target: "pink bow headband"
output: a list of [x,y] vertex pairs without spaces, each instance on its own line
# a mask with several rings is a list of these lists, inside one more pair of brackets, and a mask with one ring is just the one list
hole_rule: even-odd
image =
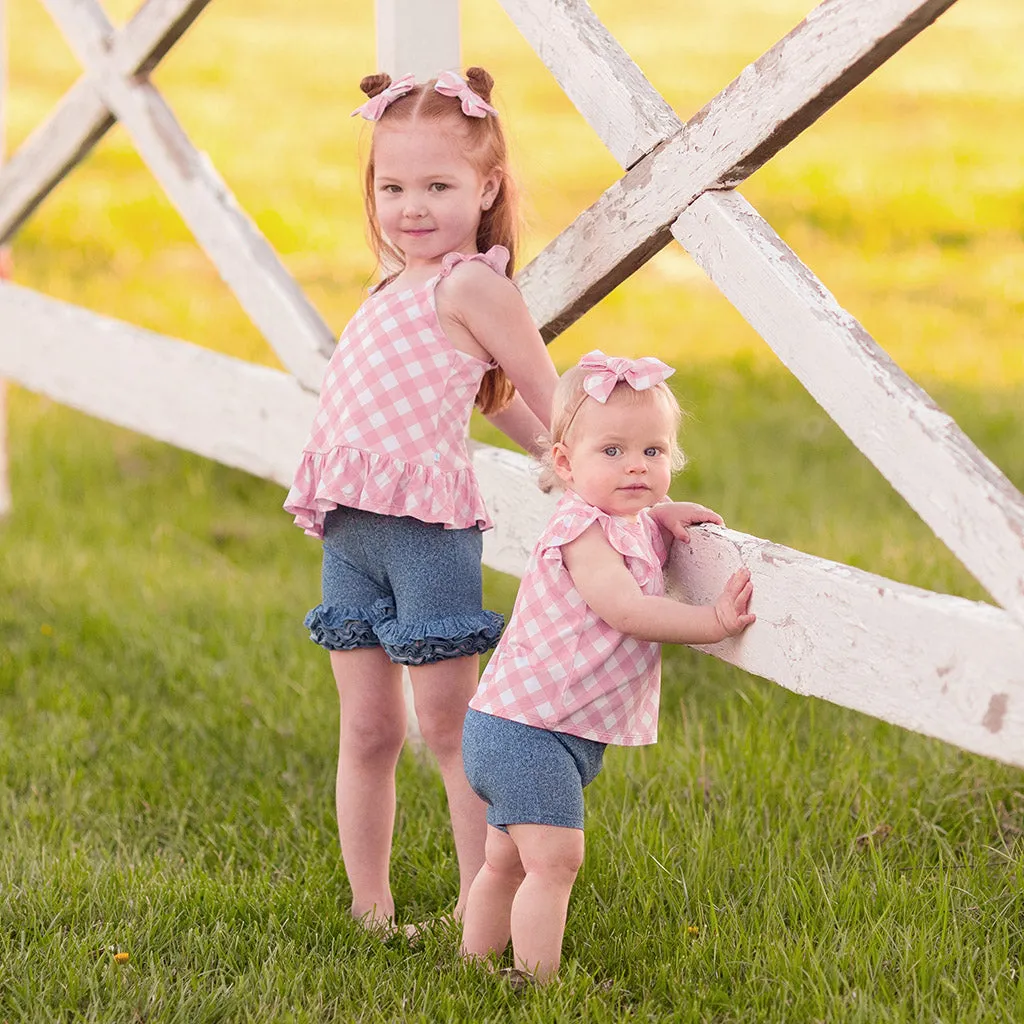
[[594,350],[580,359],[579,366],[590,371],[584,378],[583,388],[587,395],[604,405],[618,382],[625,382],[636,391],[644,391],[664,381],[675,372],[673,368],[653,357],[642,357],[638,359],[630,359],[622,357],[609,357],[599,350]]
[[[498,112],[471,89],[466,80],[452,71],[445,71],[438,76],[433,89],[443,95],[459,99],[463,113],[467,116],[481,118],[491,114],[497,116]],[[393,82],[378,94],[370,98],[352,112],[351,117],[360,114],[365,120],[378,121],[389,105],[410,92],[416,85],[415,75],[407,74]]]

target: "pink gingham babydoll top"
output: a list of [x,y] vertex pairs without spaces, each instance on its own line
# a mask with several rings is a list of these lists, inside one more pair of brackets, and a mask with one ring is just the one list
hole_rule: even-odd
[[494,365],[454,348],[440,326],[435,299],[436,284],[463,261],[481,261],[503,276],[510,256],[507,248],[495,245],[485,254],[448,253],[438,274],[417,289],[399,289],[387,285],[369,296],[347,325],[327,368],[311,432],[284,506],[306,533],[322,539],[325,513],[341,505],[392,516],[410,516],[428,523],[442,523],[448,528],[491,527],[466,446],[466,428],[481,379]]
[[660,644],[629,638],[600,619],[575,589],[562,557],[562,547],[577,538],[596,520],[611,546],[624,557],[625,564],[645,595],[664,594],[663,565],[668,553],[658,526],[645,509],[635,521],[609,515],[586,502],[572,491],[566,491],[535,547],[524,575],[510,621],[469,706],[495,716],[596,741],[630,746],[656,743],[660,689]]

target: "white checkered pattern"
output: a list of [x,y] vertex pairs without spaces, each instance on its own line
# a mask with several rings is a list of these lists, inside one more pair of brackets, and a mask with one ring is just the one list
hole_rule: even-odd
[[566,492],[533,550],[507,627],[469,706],[492,715],[601,742],[623,745],[641,745],[656,742],[660,688],[660,645],[625,636],[600,619],[577,592],[563,563],[561,547],[580,536],[591,523],[598,522],[612,547],[623,556],[626,565],[644,594],[664,594],[662,566],[667,554],[658,526],[644,511],[635,522],[611,516],[590,505],[572,491]]
[[492,526],[467,453],[466,428],[481,378],[493,365],[453,348],[439,324],[435,302],[435,284],[465,260],[481,261],[503,275],[509,258],[508,249],[495,245],[485,254],[450,253],[444,257],[439,274],[418,289],[383,288],[366,300],[346,327],[325,374],[317,413],[285,506],[308,535],[322,538],[325,512],[342,505],[389,515],[404,515],[453,528]]

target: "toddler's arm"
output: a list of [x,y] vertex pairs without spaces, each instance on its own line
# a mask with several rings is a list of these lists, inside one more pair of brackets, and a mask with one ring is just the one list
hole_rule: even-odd
[[688,526],[703,523],[711,523],[722,526],[725,522],[719,514],[700,504],[688,502],[663,502],[650,509],[650,515],[661,528],[666,545],[670,547],[673,539],[679,539],[685,543],[689,541]]
[[576,539],[562,548],[564,563],[578,592],[597,615],[615,629],[637,639],[664,643],[711,644],[741,632],[757,618],[748,611],[752,590],[749,569],[741,569],[732,575],[714,604],[697,606],[680,603],[668,598],[643,594],[620,554],[609,545],[599,525],[594,523]]

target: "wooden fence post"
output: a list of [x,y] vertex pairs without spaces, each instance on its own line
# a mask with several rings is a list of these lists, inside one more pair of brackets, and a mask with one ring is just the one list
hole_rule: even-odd
[[[394,78],[412,72],[419,81],[434,77],[442,70],[460,68],[460,52],[459,0],[376,0],[377,70],[386,72]],[[422,737],[415,711],[413,693],[409,671],[404,670],[403,681],[407,712],[408,737],[415,743],[422,743]]]
[[439,71],[459,68],[460,55],[459,0],[377,0],[376,9],[377,53],[378,69],[396,77],[411,72],[420,80],[436,76]]

